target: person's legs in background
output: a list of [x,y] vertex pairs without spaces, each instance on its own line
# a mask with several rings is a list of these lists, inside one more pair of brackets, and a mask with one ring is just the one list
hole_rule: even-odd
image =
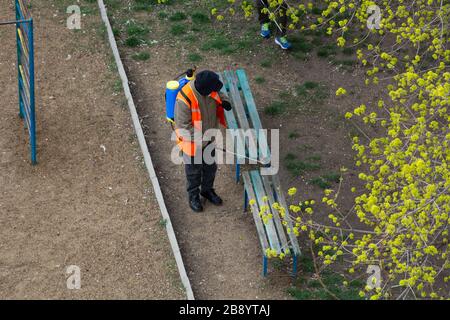
[[[274,10],[277,10],[276,29],[276,34],[275,43],[279,45],[282,49],[286,50],[291,48],[291,44],[287,41],[286,34],[288,21],[287,12],[287,5],[284,1],[278,8],[274,8]],[[265,38],[270,38],[270,22],[269,14],[261,11],[265,8],[268,8],[268,4],[267,0],[256,0],[256,5],[258,13],[258,19],[261,25],[261,30],[260,34]]]
[[292,46],[287,39],[286,36],[288,20],[287,13],[287,5],[284,1],[280,6],[278,10],[277,21],[277,35],[275,39],[275,43],[277,44],[284,50],[290,49]]

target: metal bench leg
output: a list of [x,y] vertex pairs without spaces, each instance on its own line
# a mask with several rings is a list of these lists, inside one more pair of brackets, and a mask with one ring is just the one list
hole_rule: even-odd
[[246,190],[244,188],[244,212],[246,212],[248,207],[248,195]]
[[24,118],[24,114],[22,102],[20,102],[19,105],[19,116],[22,120]]
[[268,260],[268,259],[264,254],[263,259],[263,276],[265,277],[267,276]]
[[236,178],[236,183],[239,183],[240,179],[240,164],[237,163],[236,166],[236,173],[235,180]]
[[297,276],[298,260],[297,254],[296,256],[294,253],[293,258],[293,264],[292,277],[296,278]]

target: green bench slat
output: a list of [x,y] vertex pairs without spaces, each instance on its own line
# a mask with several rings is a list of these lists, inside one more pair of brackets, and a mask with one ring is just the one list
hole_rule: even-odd
[[[249,84],[245,71],[242,69],[237,69],[236,74],[240,84],[246,104],[248,113],[254,129],[256,130],[256,136],[259,141],[263,141],[267,146],[267,138],[263,132],[260,133],[265,136],[259,137],[260,132],[259,130],[263,129],[256,106]],[[270,152],[268,148],[264,150],[258,147],[260,158],[263,163],[269,163],[270,159]]]
[[[260,208],[268,203],[263,201],[263,197],[266,196],[259,170],[251,170],[250,173],[251,180],[256,194],[256,199],[255,199],[258,203]],[[273,219],[271,219],[265,224],[264,224],[269,242],[271,248],[275,250],[278,254],[281,253],[280,243],[274,224]],[[270,208],[269,210],[270,214],[271,212]]]
[[[236,114],[236,117],[238,121],[239,128],[245,130],[250,129],[250,125],[245,111],[243,102],[241,97],[240,92],[237,86],[237,78],[232,72],[226,71],[224,73],[224,77],[227,82],[229,86],[229,93],[231,100],[232,98],[234,108],[233,109]],[[250,132],[249,139],[249,145],[253,145],[257,146],[257,140],[256,136],[254,132]],[[256,158],[254,154],[248,153],[248,148],[246,148],[246,154],[252,158]]]
[[[229,111],[224,110],[225,116],[228,128],[231,129],[237,129],[239,128],[234,114],[233,109]],[[238,154],[238,150],[245,150],[244,147],[244,138],[241,131],[239,129],[238,134],[236,141],[235,149],[232,151]],[[227,80],[224,78],[222,74],[218,74],[220,79],[224,85],[221,90],[221,92],[227,95],[231,98],[230,94],[227,90],[227,88],[229,88]],[[238,163],[245,162],[244,157],[236,156],[238,160]],[[245,157],[245,154],[241,155]]]
[[[262,221],[259,215],[259,208],[257,202],[252,205],[250,205],[252,214],[254,219],[258,234],[262,249],[264,253],[269,246]],[[256,198],[249,174],[248,172],[243,172],[242,175],[244,183],[244,187],[248,195],[249,199],[256,199]]]
[[[287,223],[289,228],[293,229],[293,225],[292,220],[289,214],[289,208],[282,190],[278,175],[272,175],[271,178],[276,191],[278,197],[278,201],[281,206],[285,208],[286,215],[285,219]],[[301,253],[300,248],[297,237],[291,232],[292,233],[288,234],[290,241],[292,247],[296,255],[300,255]]]
[[266,191],[273,216],[273,220],[275,224],[276,230],[281,244],[281,248],[284,252],[289,246],[286,236],[286,232],[281,220],[279,213],[276,209],[273,208],[273,205],[276,201],[274,195],[274,189],[272,186],[272,182],[269,176],[261,175],[263,185]]
[[[225,116],[227,123],[228,128],[233,129],[238,129],[238,125],[234,115],[233,110],[227,111],[225,109]],[[221,74],[220,73],[218,74],[220,79],[224,85],[221,90],[221,92],[229,96],[229,94],[227,91],[226,87],[228,84]]]
[[250,128],[250,127],[245,111],[244,107],[237,84],[231,72],[225,71],[224,74],[224,78],[227,82],[229,89],[229,93],[230,97],[233,101],[234,110],[237,116],[237,119],[240,126],[238,127],[245,130]]

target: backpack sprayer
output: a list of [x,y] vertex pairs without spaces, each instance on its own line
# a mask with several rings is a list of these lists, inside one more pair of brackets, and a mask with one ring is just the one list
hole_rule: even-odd
[[165,97],[166,105],[166,119],[170,122],[173,129],[174,129],[174,124],[176,100],[178,94],[184,86],[190,82],[191,80],[195,79],[195,75],[196,67],[193,67],[175,77],[176,80],[174,80],[167,82],[166,87]]

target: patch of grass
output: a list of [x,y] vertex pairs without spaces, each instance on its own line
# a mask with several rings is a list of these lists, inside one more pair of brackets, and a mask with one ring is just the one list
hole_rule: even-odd
[[306,290],[302,290],[296,287],[290,287],[287,291],[289,295],[298,300],[308,300],[312,298],[312,294],[310,291]]
[[296,156],[294,154],[290,153],[288,153],[285,158],[285,160],[290,161],[292,161],[296,159]]
[[298,149],[300,150],[298,151],[305,152],[309,150],[312,150],[313,148],[313,147],[307,144],[303,144],[299,145]]
[[[112,30],[113,34],[116,39],[120,36],[120,29],[116,28],[113,27]],[[104,34],[106,38],[106,30],[104,33]]]
[[285,158],[286,163],[285,164],[285,165],[287,169],[292,175],[297,176],[301,175],[307,171],[312,171],[317,170],[321,168],[320,164],[314,161],[307,161],[299,160],[296,156],[292,154],[288,154]]
[[341,175],[340,173],[336,172],[330,172],[332,173],[325,174],[323,177],[328,180],[332,182],[338,183],[340,181]]
[[313,7],[311,11],[313,14],[317,15],[321,15],[321,14],[323,11],[324,10],[318,7]]
[[[102,23],[103,24],[98,25],[96,29],[96,31],[99,37],[101,37],[103,39],[107,40],[107,30],[106,26]],[[117,34],[116,35],[115,30],[113,27],[113,33],[116,38],[120,33],[120,32]]]
[[288,138],[294,140],[292,139],[297,139],[300,135],[296,132],[290,132],[288,136]]
[[317,108],[313,108],[323,104],[325,100],[329,97],[328,88],[323,84],[316,82],[311,81],[307,81],[300,85],[296,85],[295,90],[296,96],[301,98],[298,104],[303,107],[303,111],[314,112],[318,112]]
[[304,81],[303,87],[306,89],[314,89],[319,87],[319,83],[310,81],[306,81],[305,83]]
[[266,81],[264,77],[260,76],[256,76],[255,78],[255,82],[258,84],[262,84],[266,82],[264,81]]
[[120,9],[122,5],[122,1],[118,0],[105,0],[104,2],[107,8],[111,10],[115,10]]
[[137,47],[140,43],[141,45],[141,42],[137,37],[133,36],[129,37],[125,40],[125,45],[129,47]]
[[196,53],[189,53],[188,56],[188,60],[191,62],[199,62],[203,60],[202,56],[200,54]]
[[344,60],[336,60],[335,59],[334,64],[340,64],[346,66],[354,66],[356,64],[356,60],[346,59],[342,59]]
[[317,186],[321,188],[322,189],[326,189],[331,187],[331,184],[327,181],[321,177],[317,177],[310,180],[309,183]]
[[131,37],[141,37],[147,35],[149,32],[150,31],[148,27],[140,23],[135,22],[131,22],[126,28],[128,36]]
[[197,41],[199,39],[194,35],[190,34],[186,36],[185,35],[184,39],[186,42],[193,43]]
[[238,49],[241,50],[248,50],[253,46],[254,42],[251,40],[246,39],[238,41],[237,46]]
[[81,7],[81,13],[87,15],[94,14],[96,13],[95,9],[85,6],[83,7]]
[[317,186],[321,188],[322,189],[326,189],[331,187],[333,183],[339,183],[339,182],[341,178],[341,174],[336,172],[330,172],[330,173],[314,178],[309,181],[309,183]]
[[264,110],[266,114],[273,116],[282,114],[290,110],[312,113],[320,111],[317,107],[323,104],[324,100],[329,97],[328,91],[326,86],[320,83],[308,81],[300,85],[296,85],[294,94],[289,91],[283,91],[279,94],[279,98],[274,101],[265,108]]
[[210,37],[209,40],[205,41],[201,47],[199,48],[203,51],[208,51],[215,50],[222,54],[231,54],[235,53],[240,49],[238,43],[233,43],[230,39],[223,35],[218,35],[216,36]]
[[157,15],[159,19],[163,20],[167,18],[168,18],[169,14],[168,13],[164,11],[159,11]]
[[264,108],[264,111],[267,115],[274,116],[280,115],[284,113],[287,108],[287,104],[283,101],[274,101],[268,106]]
[[121,79],[116,79],[113,84],[113,91],[116,93],[118,93],[122,91],[123,87],[122,88],[122,83]]
[[187,17],[187,15],[185,13],[181,12],[176,12],[170,16],[169,19],[171,21],[181,21],[186,19]]
[[317,55],[322,58],[325,58],[337,54],[337,46],[335,45],[330,44],[320,47],[317,51]]
[[203,31],[203,28],[197,25],[193,25],[191,28],[191,31],[196,32],[196,33],[199,32]]
[[292,52],[292,56],[296,59],[302,61],[307,61],[309,57],[310,56],[306,53],[299,51],[295,52]]
[[313,155],[306,158],[306,160],[308,160],[317,162],[321,160],[321,156],[319,155]]
[[150,53],[146,52],[138,52],[140,53],[136,53],[132,55],[132,57],[134,60],[141,61],[145,61],[149,59],[150,59]]
[[192,22],[196,24],[205,24],[210,23],[210,20],[209,16],[201,12],[197,11],[193,13],[191,17],[192,18]]
[[332,64],[337,66],[345,70],[351,71],[354,67],[357,62],[356,60],[352,59],[332,59]]
[[265,68],[269,68],[273,65],[272,64],[271,60],[267,59],[266,59],[262,61],[260,65],[261,65],[261,67]]
[[158,223],[160,227],[165,228],[167,224],[168,221],[165,219],[160,219]]
[[175,36],[179,36],[185,33],[185,26],[182,24],[177,23],[177,24],[172,25],[170,29],[170,33]]
[[306,273],[311,273],[315,272],[314,265],[314,263],[311,255],[310,254],[306,254],[306,252],[300,256],[299,263],[302,267],[302,271]]
[[302,267],[302,275],[299,277],[294,285],[287,289],[287,291],[294,299],[303,300],[313,299],[316,300],[325,300],[334,299],[335,295],[338,299],[347,300],[362,300],[359,296],[359,292],[365,285],[365,283],[359,280],[348,281],[348,285],[344,285],[345,278],[340,274],[326,270],[321,272],[318,279],[314,266],[314,263],[311,255],[307,251],[301,255],[299,262]]
[[154,3],[156,1],[146,0],[135,0],[134,7],[133,5],[133,10],[137,11],[144,10],[149,10]]
[[292,43],[292,47],[291,51],[294,52],[298,52],[307,53],[312,51],[313,49],[313,45],[306,38],[301,35],[297,34],[296,34],[289,37],[289,41]]

